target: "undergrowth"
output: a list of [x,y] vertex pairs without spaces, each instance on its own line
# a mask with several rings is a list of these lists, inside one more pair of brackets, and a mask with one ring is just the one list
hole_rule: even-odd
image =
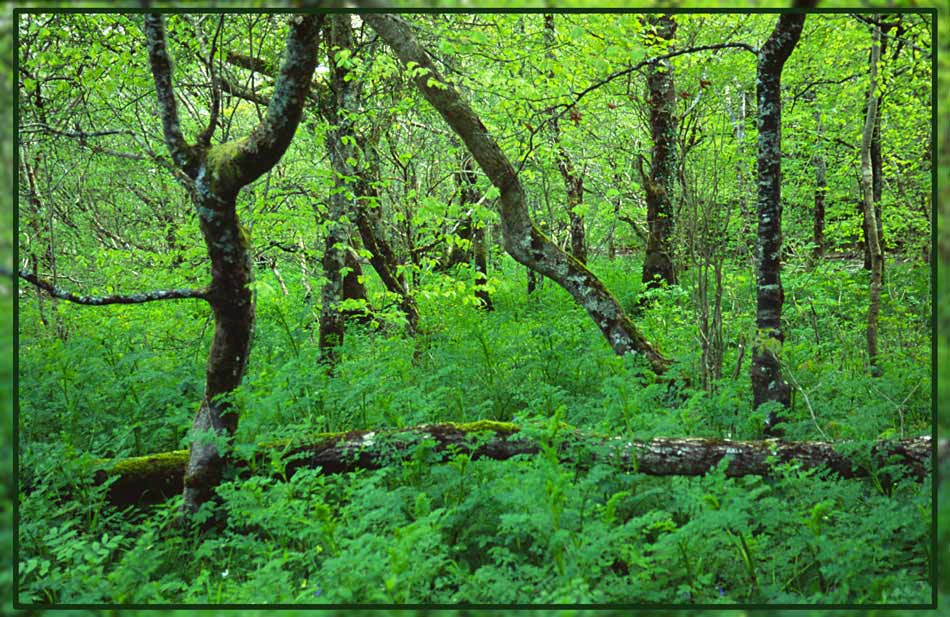
[[[726,269],[723,377],[708,390],[698,388],[699,347],[690,271],[677,287],[650,292],[654,301],[642,305],[637,263],[595,260],[593,266],[647,335],[675,364],[672,383],[657,383],[645,365],[613,354],[582,310],[550,281],[526,298],[523,269],[504,257],[493,280],[495,312],[483,312],[471,303],[471,286],[431,273],[416,290],[423,322],[416,338],[407,337],[393,314],[348,331],[332,376],[321,367],[314,342],[318,310],[292,285],[287,296],[258,285],[258,320],[247,378],[233,398],[241,414],[237,451],[250,456],[255,443],[304,433],[405,426],[442,421],[502,420],[535,428],[548,447],[538,456],[496,461],[437,455],[422,445],[408,461],[374,471],[329,475],[305,468],[288,477],[278,459],[266,475],[230,479],[200,517],[211,529],[175,527],[177,499],[148,509],[114,509],[91,480],[99,460],[182,448],[202,387],[204,357],[211,334],[204,312],[160,305],[92,310],[59,304],[65,340],[39,325],[34,305],[20,305],[19,437],[20,441],[19,600],[40,603],[609,603],[916,603],[930,600],[930,484],[899,479],[887,488],[871,480],[843,480],[785,465],[768,477],[726,478],[723,466],[701,477],[651,477],[600,464],[582,471],[555,457],[559,421],[594,432],[636,438],[675,436],[754,439],[760,436],[765,413],[752,411],[746,345],[754,334],[750,271]],[[866,441],[931,432],[930,303],[926,268],[891,262],[881,321],[882,377],[869,377],[864,352],[865,274],[828,262],[813,269],[789,267],[783,276],[786,291],[784,367],[795,383],[794,405],[787,415],[786,438]],[[370,287],[382,299],[377,280]]]

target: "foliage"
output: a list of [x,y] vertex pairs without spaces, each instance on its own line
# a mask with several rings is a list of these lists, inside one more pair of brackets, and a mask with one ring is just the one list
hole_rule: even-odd
[[[95,309],[48,302],[29,292],[19,298],[20,489],[19,590],[21,602],[130,603],[406,603],[908,603],[929,601],[930,483],[842,481],[783,467],[770,478],[727,479],[721,468],[701,478],[651,478],[601,465],[583,473],[549,455],[497,463],[453,455],[440,460],[422,444],[407,464],[334,477],[305,469],[288,478],[279,458],[257,476],[228,478],[198,521],[211,529],[175,527],[177,499],[145,511],[115,510],[89,481],[97,459],[180,448],[202,392],[204,357],[212,335],[205,305],[181,303]],[[516,420],[556,446],[560,421],[622,436],[758,437],[766,409],[752,410],[742,345],[754,340],[754,276],[738,213],[732,217],[724,272],[724,376],[705,390],[692,381],[700,362],[695,315],[696,260],[686,226],[680,226],[681,285],[643,292],[638,257],[593,258],[591,266],[655,344],[676,360],[672,385],[661,383],[632,358],[616,358],[580,308],[549,282],[526,298],[523,271],[494,244],[488,283],[496,311],[477,310],[472,268],[440,269],[446,246],[462,243],[452,183],[440,181],[459,157],[455,140],[424,127],[440,125],[381,50],[353,66],[374,91],[359,122],[380,129],[387,173],[380,203],[412,280],[423,323],[416,338],[404,333],[396,303],[366,267],[373,322],[350,326],[334,371],[321,367],[315,346],[319,257],[331,171],[319,157],[326,128],[317,119],[301,129],[278,171],[245,191],[242,215],[256,251],[257,324],[247,378],[233,396],[242,417],[234,452],[252,457],[255,443],[294,434],[450,420]],[[856,151],[817,142],[810,103],[797,101],[787,107],[785,333],[782,361],[797,390],[785,434],[791,439],[874,440],[930,430],[930,267],[919,258],[929,236],[929,89],[929,76],[907,59],[911,76],[888,93],[885,175],[903,188],[885,191],[885,227],[892,251],[882,316],[882,377],[870,377],[862,352],[866,275],[852,257],[860,237],[851,167]],[[82,172],[43,192],[44,206],[28,206],[21,177],[21,255],[34,255],[45,268],[42,247],[55,239],[63,285],[80,281],[88,293],[203,284],[206,256],[182,191],[154,160],[131,162],[102,150],[148,155],[133,138],[108,136],[98,150],[72,140],[32,134],[23,143],[47,188],[58,170],[83,160]],[[530,62],[541,57],[540,15],[418,16],[430,48],[457,62],[461,88],[477,95],[478,110],[522,170],[536,218],[563,244],[567,227],[553,151],[530,140],[524,124],[538,125],[550,105],[567,100],[589,81],[644,57],[636,35],[613,47],[600,42],[619,33],[611,16],[564,16],[559,41],[566,66]],[[42,84],[48,119],[64,122],[71,112],[70,84],[84,95],[86,130],[147,123],[138,137],[155,141],[158,123],[148,117],[150,85],[134,17],[117,15],[108,37],[91,16],[30,21],[23,30],[58,44],[20,61],[34,72],[66,70],[66,78],[21,83],[21,123],[39,117],[28,94]],[[584,98],[578,122],[563,122],[563,141],[583,163],[593,195],[585,205],[591,246],[640,253],[635,233],[612,218],[613,200],[620,199],[624,215],[643,219],[634,155],[645,148],[642,121],[648,110],[637,87],[617,83]],[[799,93],[816,74],[857,78],[823,89],[816,104],[825,112],[826,132],[846,140],[860,117],[867,33],[838,15],[810,21],[785,87]],[[687,54],[674,63],[685,96],[678,111],[707,126],[725,103],[726,89],[699,87],[700,80],[751,93],[752,58],[726,51],[713,63]],[[183,120],[191,135],[199,129],[208,105],[198,37],[185,18],[169,20],[183,91],[197,111]],[[810,262],[811,156],[819,150],[829,157],[828,249],[847,259]],[[732,37],[757,43],[766,37],[770,20],[682,15],[681,29],[695,46]],[[700,169],[749,163],[755,130],[750,114],[745,139],[699,143],[686,160]],[[235,134],[256,122],[256,107],[232,98],[222,113]],[[709,176],[695,175],[691,188],[731,204],[744,192],[738,184],[702,186]],[[494,227],[490,188],[479,178],[486,201],[475,214]],[[224,35],[233,44],[253,19],[238,15]],[[273,33],[259,40],[261,56],[279,59]],[[113,59],[81,70],[84,50]],[[210,40],[215,25],[208,19],[199,25]],[[140,107],[119,107],[119,100],[141,100]],[[276,18],[263,19],[272,32],[282,27]],[[940,304],[940,333],[949,315]]]

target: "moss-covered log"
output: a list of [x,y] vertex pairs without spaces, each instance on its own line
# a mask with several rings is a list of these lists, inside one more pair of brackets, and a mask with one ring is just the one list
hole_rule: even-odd
[[[803,469],[826,469],[843,478],[865,477],[892,461],[902,466],[910,476],[921,479],[928,473],[932,450],[930,437],[881,441],[857,454],[847,455],[847,445],[822,442],[742,441],[702,438],[658,438],[642,441],[605,437],[564,427],[556,436],[562,462],[586,467],[595,461],[612,461],[620,468],[650,475],[702,475],[728,457],[729,463],[726,472],[728,476],[769,475],[777,464],[791,462],[800,464]],[[298,440],[261,443],[258,449],[258,468],[268,468],[274,449],[280,450],[288,462],[286,469],[288,476],[301,467],[320,468],[326,473],[341,473],[361,469],[376,469],[411,458],[419,445],[428,442],[434,457],[458,453],[504,461],[517,455],[533,455],[539,453],[543,440],[552,438],[541,431],[524,430],[510,423],[481,421],[467,424],[431,424],[397,430],[363,431],[315,435]],[[110,500],[117,505],[152,503],[181,492],[183,471],[188,459],[188,452],[183,450],[104,462],[106,470],[97,472],[97,483],[116,477],[110,488]],[[941,441],[941,456],[946,456],[948,449],[946,441]]]

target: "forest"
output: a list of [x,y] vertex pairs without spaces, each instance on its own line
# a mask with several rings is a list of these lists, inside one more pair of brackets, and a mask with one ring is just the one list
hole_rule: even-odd
[[21,604],[559,604],[638,605],[835,604],[928,605],[935,596],[933,493],[935,256],[932,12],[734,13],[101,13],[33,11],[16,16],[16,346],[17,597]]

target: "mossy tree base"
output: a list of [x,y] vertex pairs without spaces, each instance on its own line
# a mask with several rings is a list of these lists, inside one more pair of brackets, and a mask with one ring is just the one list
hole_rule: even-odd
[[[701,475],[713,468],[725,457],[729,458],[727,476],[769,475],[777,464],[792,462],[800,464],[803,469],[826,469],[843,478],[866,477],[890,461],[900,464],[912,478],[921,479],[928,473],[932,449],[930,436],[877,442],[865,456],[849,456],[836,451],[838,444],[825,442],[739,441],[703,438],[657,438],[647,441],[605,437],[583,432],[568,427],[560,430],[557,438],[561,461],[585,467],[596,461],[613,461],[619,468],[649,475]],[[518,455],[534,455],[539,452],[543,441],[550,438],[542,431],[523,430],[514,424],[488,421],[464,424],[429,424],[397,430],[359,431],[316,435],[292,441],[285,440],[259,444],[256,465],[238,461],[244,468],[239,473],[250,473],[252,468],[268,469],[272,451],[281,450],[288,462],[285,472],[288,478],[299,468],[321,468],[324,473],[343,473],[361,469],[379,469],[411,458],[421,443],[428,442],[436,462],[457,453],[497,460],[506,460]],[[109,500],[119,506],[159,502],[181,492],[184,469],[188,459],[188,451],[175,451],[104,462],[109,471],[97,471],[96,482],[117,476],[110,488]],[[947,442],[941,442],[941,457],[947,454]]]

